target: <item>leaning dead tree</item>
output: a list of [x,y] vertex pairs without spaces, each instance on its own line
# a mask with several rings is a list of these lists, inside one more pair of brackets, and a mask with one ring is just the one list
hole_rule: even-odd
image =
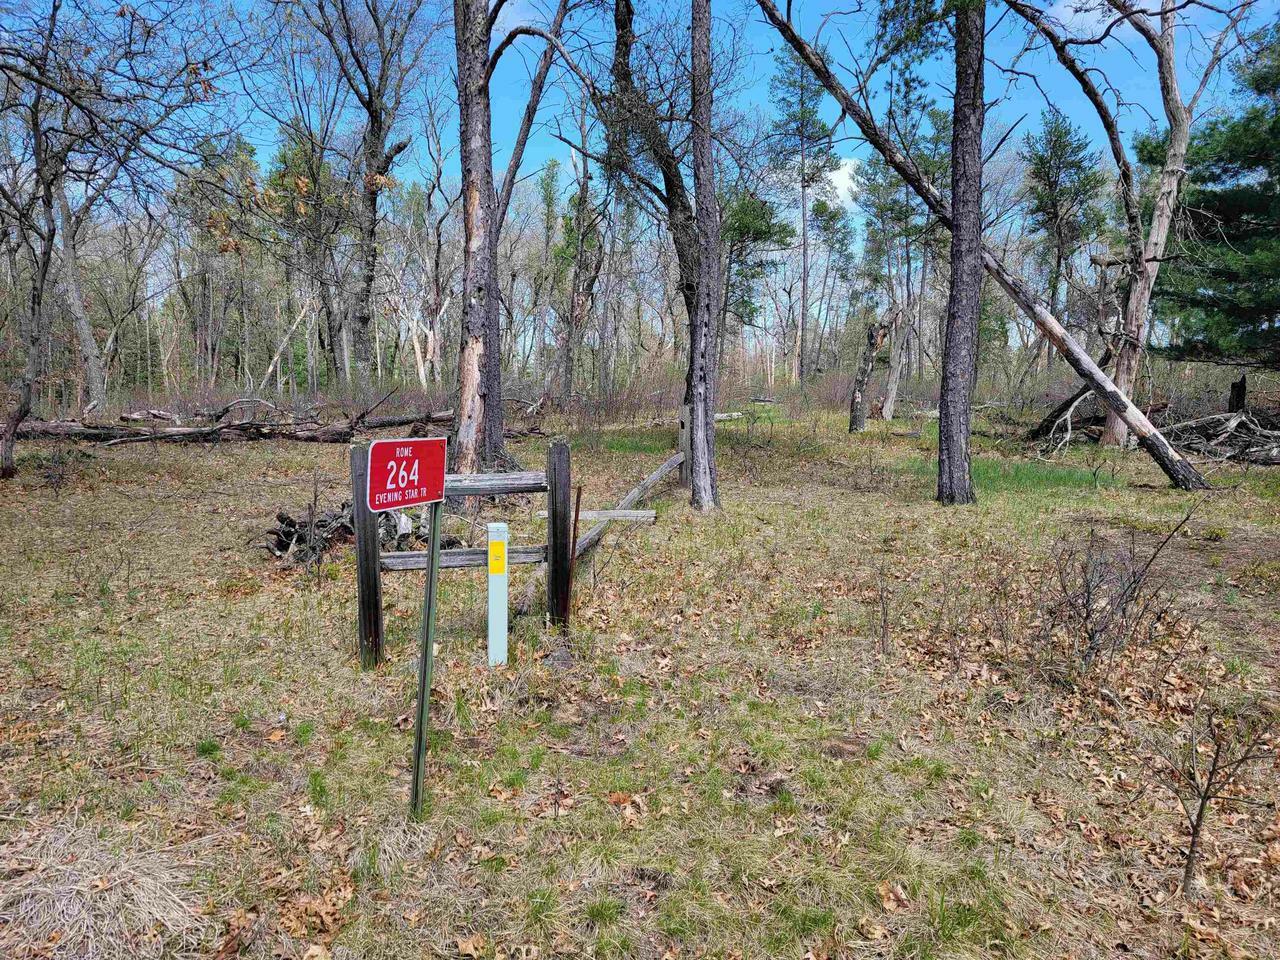
[[[1006,265],[993,247],[984,242],[982,248],[984,270],[1031,320],[1093,390],[1103,404],[1123,422],[1176,486],[1182,489],[1202,489],[1209,486],[1202,476],[1164,437],[1137,406],[1113,382],[1048,309],[1025,280]],[[802,37],[790,19],[781,12],[772,0],[755,0],[764,15],[821,82],[866,139],[922,201],[941,224],[951,231],[953,224],[950,204],[870,112],[868,93],[863,82],[852,92],[836,75],[824,55]]]
[[[1105,132],[1118,175],[1118,184],[1125,220],[1125,252],[1117,264],[1129,275],[1116,353],[1114,380],[1119,393],[1130,394],[1136,377],[1154,288],[1167,243],[1183,182],[1192,123],[1200,101],[1223,62],[1243,41],[1241,27],[1255,0],[1248,0],[1225,8],[1194,0],[1162,0],[1155,12],[1125,0],[1102,0],[1097,5],[1096,33],[1077,34],[1054,18],[1051,5],[1040,7],[1025,0],[1006,0],[1007,7],[1028,24],[1036,41],[1048,47],[1091,104]],[[1164,152],[1147,220],[1136,165],[1126,149],[1118,115],[1126,101],[1120,86],[1084,58],[1084,52],[1101,46],[1125,24],[1142,39],[1154,58],[1166,126]],[[1208,53],[1188,97],[1180,87],[1179,34],[1191,28],[1187,12],[1219,16],[1219,28],[1207,41]],[[1129,425],[1114,407],[1109,412],[1102,442],[1123,445]]]

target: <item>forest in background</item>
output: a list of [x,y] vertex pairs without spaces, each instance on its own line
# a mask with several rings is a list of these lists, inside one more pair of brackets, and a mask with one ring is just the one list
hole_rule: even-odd
[[[249,396],[302,412],[328,400],[366,410],[394,389],[397,405],[452,410],[455,466],[463,472],[503,462],[504,412],[560,409],[600,421],[668,411],[682,400],[710,411],[747,398],[799,396],[818,406],[848,406],[853,430],[870,415],[892,419],[901,396],[932,408],[943,394],[953,253],[948,227],[957,105],[939,95],[936,66],[947,61],[951,8],[885,3],[850,19],[838,53],[809,45],[768,0],[744,11],[778,27],[776,52],[765,60],[726,10],[707,16],[686,63],[688,24],[669,6],[558,4],[522,22],[502,4],[446,8],[417,0],[352,5],[340,0],[260,5],[229,19],[197,0],[171,0],[114,8],[57,1],[4,15],[0,194],[3,373],[11,388],[4,432],[6,472],[26,416],[92,418],[144,408],[175,413]],[[980,280],[970,372],[980,402],[1036,419],[1075,388],[1077,376],[1035,312],[1046,312],[1151,417],[1166,424],[1221,410],[1229,376],[1190,361],[1275,366],[1277,39],[1264,5],[1167,4],[1157,13],[1116,0],[1084,7],[1068,23],[1023,0],[1008,0],[997,19],[1026,37],[1016,56],[986,65],[987,113],[1006,100],[1026,110],[1016,122],[979,125],[981,236],[1006,275]],[[501,58],[523,55],[528,97],[513,143],[494,143],[490,86]],[[1044,93],[1029,63],[1038,55],[1080,86],[1107,137],[1097,144]],[[1130,103],[1117,71],[1091,64],[1092,51],[1120,42],[1161,81],[1159,104]],[[1087,423],[1107,415],[1102,441],[1123,444],[1128,431],[1119,413],[1085,397],[1068,410]],[[768,109],[747,108],[738,96],[760,69],[771,70]],[[563,156],[533,167],[523,155],[534,139],[553,141]],[[694,443],[714,463],[712,418]],[[248,130],[277,143],[271,152],[253,148]],[[1126,136],[1135,114],[1150,119],[1143,133]]]

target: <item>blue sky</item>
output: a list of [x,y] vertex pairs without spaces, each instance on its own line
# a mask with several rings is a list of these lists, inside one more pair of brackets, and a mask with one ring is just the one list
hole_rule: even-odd
[[[1001,131],[1025,116],[1009,142],[1016,143],[1024,134],[1037,128],[1048,97],[1087,133],[1107,159],[1102,129],[1092,108],[1072,78],[1050,56],[1042,52],[1023,59],[1019,68],[1036,73],[1043,93],[1025,79],[1012,86],[1007,76],[990,65],[987,71],[987,99],[999,101],[988,117],[988,130]],[[1143,41],[1128,27],[1120,27],[1106,48],[1091,48],[1092,63],[1117,80],[1133,106],[1120,111],[1119,119],[1127,140],[1152,124],[1151,116],[1162,118],[1153,57]],[[753,0],[713,0],[713,14],[721,31],[737,30],[749,54],[733,104],[743,110],[767,110],[774,54],[783,42],[761,16]],[[494,78],[491,90],[496,171],[501,175],[526,102],[528,77],[542,49],[541,41],[525,37],[507,52]],[[988,58],[1006,65],[1022,47],[1026,36],[1024,25],[997,1],[988,5]],[[545,129],[535,128],[524,158],[521,177],[534,176],[550,158],[558,159],[567,170],[571,152]],[[843,46],[838,31],[842,31],[855,52],[874,28],[874,19],[853,15],[830,19],[821,37],[839,61]],[[809,38],[829,12],[857,6],[847,0],[795,0],[794,15]],[[539,116],[540,127],[581,95],[573,78],[558,73],[561,82],[549,84]],[[503,15],[504,23],[546,24],[551,0],[509,0]],[[936,103],[949,106],[950,58],[945,55],[924,68]],[[1194,68],[1203,61],[1203,44],[1183,30],[1180,39],[1184,92],[1189,94]],[[242,131],[257,142],[259,162],[267,164],[276,150],[270,126],[250,121]],[[1233,86],[1229,72],[1223,71],[1200,105],[1201,114],[1228,103]],[[836,146],[847,167],[834,178],[840,186],[848,183],[849,164],[866,155],[867,146],[846,141]],[[451,36],[437,43],[438,61],[432,66],[447,83],[451,79],[453,50]],[[1280,0],[1258,0],[1251,22],[1258,27],[1280,17]],[[418,149],[410,149],[394,172],[404,182],[418,179]],[[1056,0],[1055,15],[1083,24],[1087,21],[1072,11],[1070,0]],[[655,0],[666,4],[672,16],[687,22],[686,0]],[[457,130],[454,119],[446,132],[449,143],[456,142]],[[839,112],[829,97],[825,108],[832,121]],[[417,131],[408,123],[403,133],[413,136]],[[850,123],[842,133],[856,133]],[[456,155],[451,173],[456,176]]]
[[[1025,58],[1019,66],[1037,75],[1044,94],[1026,79],[1011,87],[1008,76],[991,66],[987,72],[987,100],[1001,99],[988,118],[989,129],[1003,130],[1026,114],[1012,140],[1037,127],[1048,97],[1102,148],[1106,145],[1095,113],[1074,80],[1048,55],[1041,53]],[[1132,29],[1122,26],[1115,35],[1117,42],[1092,52],[1092,62],[1118,81],[1126,96],[1136,105],[1121,111],[1119,118],[1127,139],[1153,123],[1143,107],[1158,120],[1162,117],[1153,55]],[[739,29],[750,52],[744,88],[735,101],[739,107],[767,106],[769,78],[773,68],[773,54],[782,41],[748,0],[716,0],[712,12],[723,28]],[[527,69],[519,53],[532,65],[540,48],[531,38],[500,67],[493,89],[494,136],[499,170],[506,162],[502,146],[513,139],[523,107]],[[1006,64],[1022,47],[1026,36],[1022,22],[997,2],[988,6],[988,58]],[[527,150],[522,175],[535,172],[550,158],[568,161],[569,149],[544,132],[534,134]],[[829,21],[822,37],[834,52],[843,49],[835,30],[841,27],[855,51],[875,23],[855,15]],[[793,12],[809,37],[828,12],[852,7],[846,0],[827,2],[797,2]],[[1204,45],[1185,30],[1180,36],[1184,94],[1189,95],[1196,66],[1203,63]],[[949,57],[925,67],[936,100],[944,107],[949,101]],[[1230,75],[1224,71],[1202,101],[1201,112],[1228,102],[1232,87]],[[1256,26],[1265,24],[1280,15],[1280,0],[1259,0],[1252,19]],[[544,19],[531,0],[512,0],[509,18],[526,17],[535,23]],[[1070,3],[1058,0],[1055,15],[1087,26],[1088,16],[1074,13]],[[551,89],[540,116],[549,116],[562,102],[565,92]],[[851,159],[864,155],[867,147],[846,142],[838,148],[842,158]],[[684,13],[684,5],[677,2],[671,8],[676,15]],[[828,101],[832,120],[839,111]],[[578,96],[572,87],[567,95]]]

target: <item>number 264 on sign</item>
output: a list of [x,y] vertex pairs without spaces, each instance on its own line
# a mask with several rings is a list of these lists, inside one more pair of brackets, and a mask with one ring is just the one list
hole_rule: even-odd
[[367,498],[368,509],[373,512],[400,509],[441,501],[444,497],[446,454],[446,440],[442,438],[419,438],[413,439],[379,440],[370,445]]

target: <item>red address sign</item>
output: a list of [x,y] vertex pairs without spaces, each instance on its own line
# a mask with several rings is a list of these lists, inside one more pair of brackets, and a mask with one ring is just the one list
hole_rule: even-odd
[[379,512],[438,502],[444,499],[446,463],[446,438],[420,438],[412,439],[378,440],[370,444],[367,497],[369,511]]

